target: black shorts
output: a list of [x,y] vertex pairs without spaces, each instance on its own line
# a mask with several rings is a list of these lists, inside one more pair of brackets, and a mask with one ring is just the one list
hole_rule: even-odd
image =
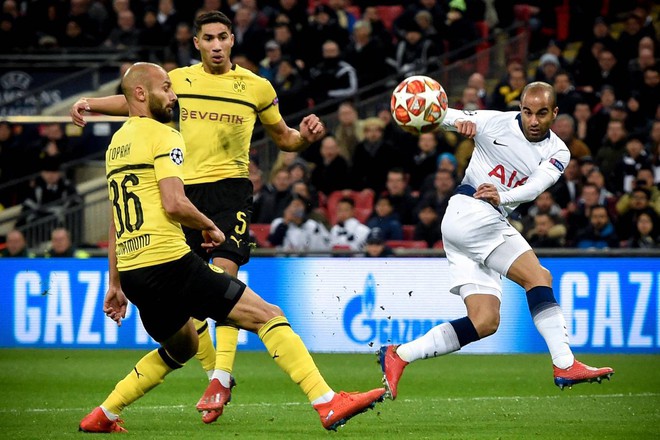
[[191,251],[178,260],[149,267],[119,272],[121,286],[127,298],[138,308],[142,322],[149,335],[159,342],[163,342],[179,330],[191,316],[202,321],[209,317],[217,321],[223,321],[241,297],[246,287],[244,283],[201,260]]
[[241,266],[247,263],[250,257],[250,228],[252,213],[252,197],[253,187],[251,181],[245,177],[219,180],[218,182],[189,185],[184,186],[186,195],[197,208],[214,222],[225,235],[225,242],[217,248],[209,252],[201,247],[203,240],[201,231],[183,227],[187,243],[196,254],[206,261],[216,257],[226,258]]

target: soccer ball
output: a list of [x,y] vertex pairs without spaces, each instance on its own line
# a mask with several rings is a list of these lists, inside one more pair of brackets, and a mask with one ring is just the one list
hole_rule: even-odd
[[404,130],[417,135],[434,131],[439,127],[446,114],[448,103],[447,95],[440,83],[430,77],[419,75],[406,78],[397,85],[392,94],[390,104],[392,116],[397,124]]

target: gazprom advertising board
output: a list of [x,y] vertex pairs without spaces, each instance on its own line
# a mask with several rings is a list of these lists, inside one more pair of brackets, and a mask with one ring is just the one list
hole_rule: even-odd
[[[449,293],[447,261],[442,258],[403,258],[381,259],[349,258],[253,258],[240,274],[241,278],[269,302],[279,305],[311,351],[322,352],[372,352],[381,344],[407,342],[423,334],[436,325],[465,315],[465,308],[460,298]],[[103,259],[1,259],[0,264],[0,347],[117,348],[150,348],[156,345],[142,328],[137,311],[130,305],[122,327],[118,327],[102,313],[102,305],[107,285],[107,261]],[[563,309],[572,346],[579,352],[660,353],[660,260],[656,258],[544,258],[541,263],[553,273],[555,294]],[[501,353],[546,352],[545,344],[532,324],[523,289],[505,279],[500,328],[495,335],[466,347],[462,353]],[[255,335],[241,332],[241,349],[262,350],[263,346]]]

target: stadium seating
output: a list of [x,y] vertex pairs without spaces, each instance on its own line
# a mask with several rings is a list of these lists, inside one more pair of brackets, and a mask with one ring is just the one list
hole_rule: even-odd
[[411,249],[427,249],[428,245],[426,241],[418,240],[389,240],[385,242],[388,246],[394,249],[398,248]]
[[268,240],[268,236],[270,231],[270,224],[251,224],[250,227],[251,236],[253,236],[258,247],[267,248],[273,247]]

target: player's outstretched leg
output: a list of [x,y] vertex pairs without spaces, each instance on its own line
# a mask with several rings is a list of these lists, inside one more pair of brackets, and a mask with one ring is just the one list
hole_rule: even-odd
[[613,368],[607,367],[595,368],[584,364],[575,359],[573,363],[570,367],[563,369],[553,366],[554,370],[554,382],[562,391],[566,386],[570,389],[573,385],[586,382],[596,382],[600,383],[604,379],[610,379],[614,372]]
[[383,382],[386,388],[388,397],[394,400],[397,396],[398,383],[403,373],[404,368],[410,363],[400,358],[396,351],[397,346],[391,345],[386,346],[381,346],[377,354],[383,375]]

